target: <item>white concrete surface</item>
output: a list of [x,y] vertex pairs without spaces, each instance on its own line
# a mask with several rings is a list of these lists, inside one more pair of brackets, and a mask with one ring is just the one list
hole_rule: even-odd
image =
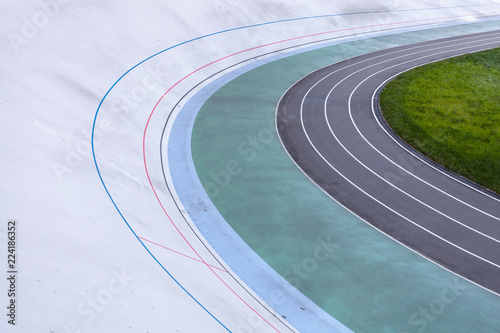
[[[169,194],[164,188],[157,149],[162,128],[168,111],[193,85],[222,68],[246,58],[301,43],[386,29],[397,29],[420,24],[436,24],[481,18],[500,13],[499,1],[402,1],[362,0],[334,3],[330,1],[222,0],[119,1],[87,0],[3,0],[0,5],[0,100],[2,120],[1,148],[0,257],[7,277],[7,224],[10,218],[17,221],[16,250],[16,326],[8,323],[9,286],[5,277],[0,284],[1,332],[282,332],[293,331],[281,317],[261,303],[225,272],[177,211]],[[146,137],[146,159],[152,182],[160,200],[155,197],[145,172],[143,160],[143,135],[147,121],[157,101],[172,87],[151,117]],[[100,181],[90,148],[91,133],[95,118],[94,144],[97,164],[115,207]],[[158,52],[189,40],[142,63],[120,79],[130,69]],[[319,15],[331,16],[266,24],[270,22]],[[203,307],[199,305],[168,275],[168,271]],[[142,238],[148,252],[135,235]]]

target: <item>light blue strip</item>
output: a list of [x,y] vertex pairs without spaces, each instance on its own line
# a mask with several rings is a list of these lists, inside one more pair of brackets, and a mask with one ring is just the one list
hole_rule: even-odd
[[[286,56],[281,55],[258,61],[231,72],[218,79],[200,91],[184,105],[178,116],[170,133],[168,159],[174,186],[184,207],[197,207],[188,212],[194,223],[210,244],[236,274],[272,308],[280,314],[287,314],[286,320],[300,331],[309,332],[334,332],[347,333],[351,331],[316,305],[277,273],[246,244],[227,223],[207,195],[197,175],[191,155],[191,134],[196,117],[201,107],[210,96],[223,86],[233,79],[255,68]],[[281,303],[279,295],[286,295],[287,303]],[[295,51],[285,54],[289,56],[300,52]],[[308,311],[301,311],[300,307],[307,308]]]

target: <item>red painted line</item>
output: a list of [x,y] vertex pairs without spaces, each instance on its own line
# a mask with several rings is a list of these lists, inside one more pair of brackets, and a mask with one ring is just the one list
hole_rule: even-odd
[[166,210],[161,201],[153,185],[148,171],[146,155],[146,145],[145,147],[146,135],[150,121],[156,109],[166,95],[179,84],[190,76],[211,65],[234,56],[253,50],[290,41],[298,40],[306,38],[339,32],[365,28],[369,28],[402,24],[420,22],[441,20],[454,18],[477,17],[480,15],[497,14],[500,12],[491,12],[489,13],[481,13],[466,15],[454,16],[417,20],[406,21],[372,25],[335,30],[286,39],[254,47],[241,51],[232,54],[211,62],[199,68],[188,74],[178,81],[167,90],[156,103],[148,118],[143,135],[143,156],[145,171],[152,190],[158,202],[165,214],[179,234],[198,257],[227,288],[258,316],[275,330],[278,332],[280,331],[275,327],[253,308],[226,283],[199,254],[179,229]]
[[[203,262],[195,258],[189,256],[180,252],[174,250],[170,248],[166,247],[162,245],[149,240],[139,236],[140,239],[142,240],[150,243],[168,250],[175,253],[193,260],[198,262],[203,263]],[[208,265],[213,268],[221,271],[227,273],[227,271],[221,268],[212,265]]]

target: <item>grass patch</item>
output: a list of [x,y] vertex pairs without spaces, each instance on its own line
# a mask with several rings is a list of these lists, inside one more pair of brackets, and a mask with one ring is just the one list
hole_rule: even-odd
[[416,149],[443,166],[499,194],[500,191],[500,48],[458,57],[420,67],[400,75],[383,89],[380,102],[383,115],[387,122],[400,137]]

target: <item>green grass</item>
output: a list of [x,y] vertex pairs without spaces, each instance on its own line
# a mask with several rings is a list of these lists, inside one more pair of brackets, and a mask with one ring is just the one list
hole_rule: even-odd
[[382,113],[387,122],[400,137],[416,149],[443,166],[499,194],[500,191],[500,48],[458,57],[414,69],[399,76],[385,87],[381,95],[381,103]]

